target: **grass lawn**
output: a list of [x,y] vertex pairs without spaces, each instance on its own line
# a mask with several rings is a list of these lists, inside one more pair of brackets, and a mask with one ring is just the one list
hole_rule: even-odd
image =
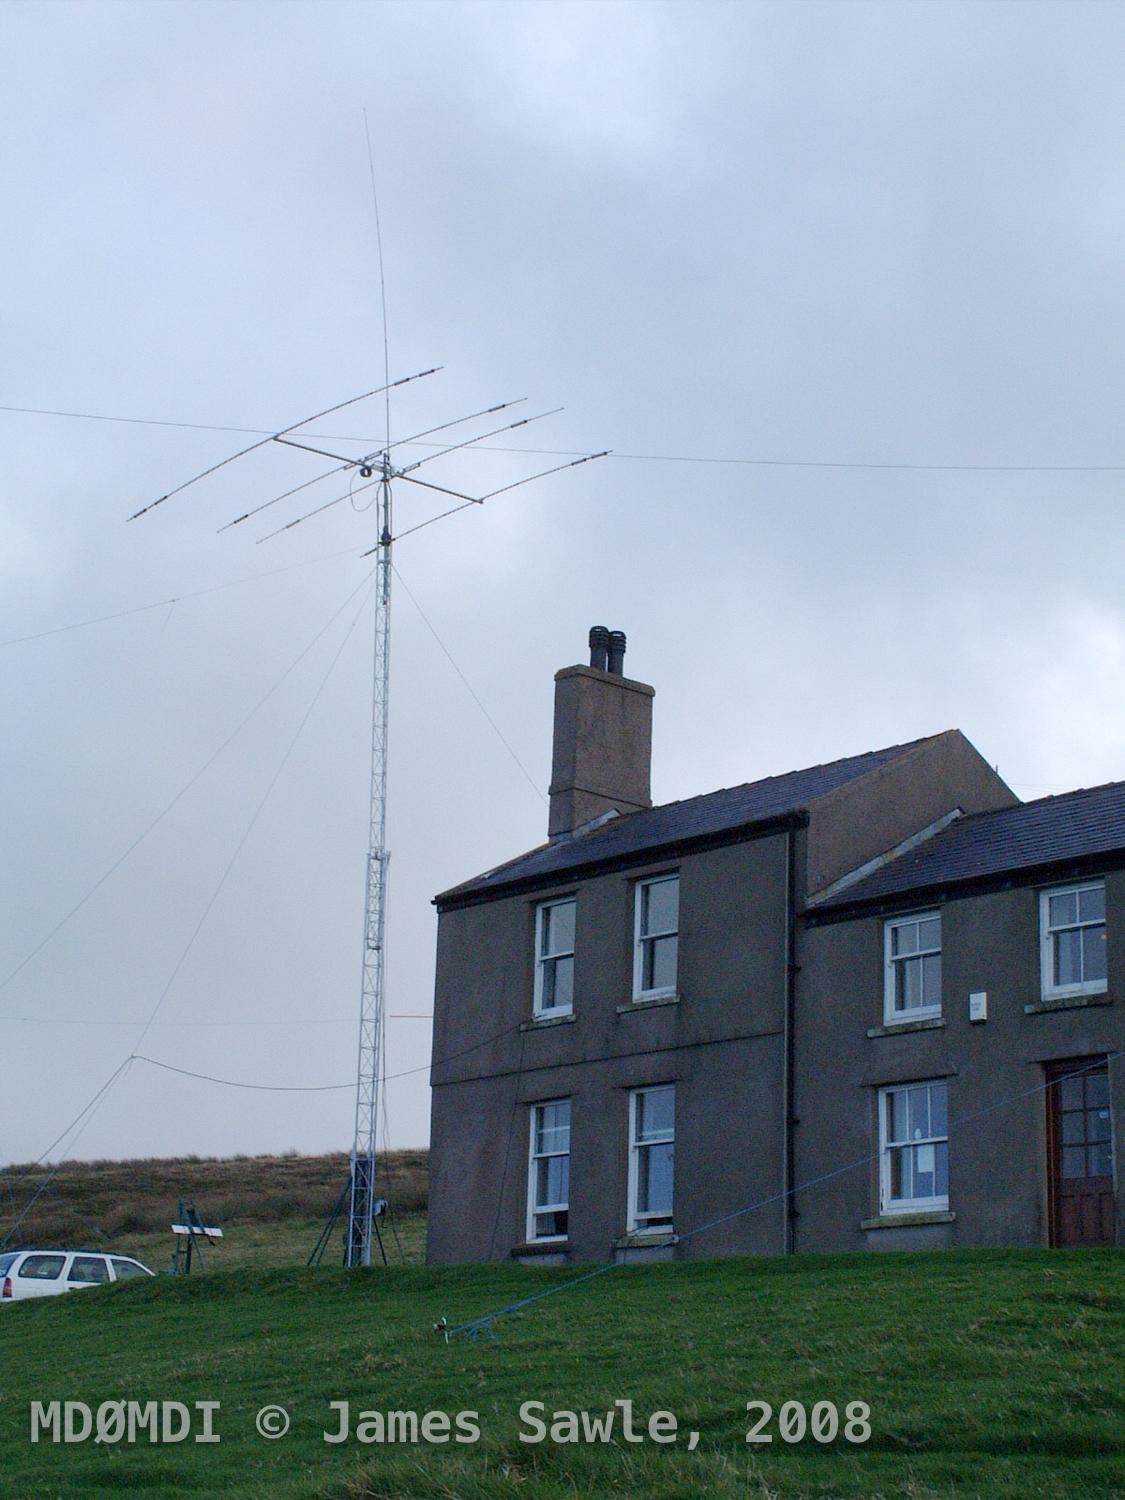
[[[1119,1252],[959,1252],[718,1261],[619,1268],[496,1322],[493,1338],[444,1342],[431,1328],[442,1315],[454,1324],[565,1281],[574,1271],[501,1266],[433,1269],[405,1266],[361,1272],[260,1266],[88,1291],[0,1308],[0,1493],[8,1500],[97,1500],[101,1497],[235,1496],[263,1500],[424,1497],[428,1500],[571,1500],[575,1497],[877,1497],[1125,1497],[1125,1257]],[[133,1442],[30,1443],[30,1402],[80,1402],[218,1401],[219,1444]],[[673,1443],[624,1442],[619,1407],[610,1442],[519,1442],[521,1402],[542,1401],[547,1424],[556,1410],[603,1416],[620,1399],[632,1400],[639,1434],[657,1408],[675,1413],[680,1429]],[[354,1434],[361,1411],[478,1412],[479,1442],[359,1443]],[[844,1407],[857,1400],[871,1407],[869,1441],[782,1441],[777,1414],[786,1401]],[[292,1423],[286,1436],[270,1442],[255,1431],[255,1413],[269,1402],[285,1407]],[[769,1444],[747,1445],[747,1401],[770,1403]],[[349,1401],[351,1437],[331,1445],[321,1435],[340,1426],[331,1401]],[[579,1424],[560,1417],[559,1435]]]

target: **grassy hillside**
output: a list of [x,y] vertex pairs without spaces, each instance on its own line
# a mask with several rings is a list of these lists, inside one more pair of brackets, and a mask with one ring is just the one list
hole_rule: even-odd
[[[149,1159],[63,1163],[53,1174],[50,1165],[6,1167],[0,1173],[0,1242],[5,1239],[40,1187],[45,1188],[8,1241],[8,1248],[39,1246],[112,1249],[138,1256],[156,1270],[171,1263],[171,1228],[181,1198],[195,1201],[206,1222],[225,1228],[224,1241],[204,1258],[208,1270],[256,1265],[301,1265],[307,1259],[349,1173],[348,1159],[344,1152],[319,1156]],[[391,1203],[394,1214],[382,1224],[389,1260],[414,1264],[424,1259],[424,1222],[428,1184],[428,1152],[403,1150],[379,1158],[377,1192]],[[339,1258],[338,1234],[324,1257],[328,1263]]]
[[[98,1500],[127,1492],[143,1500],[190,1494],[256,1500],[501,1500],[556,1500],[633,1495],[663,1500],[931,1499],[1125,1498],[1125,1257],[1119,1252],[972,1252],[705,1262],[618,1268],[496,1321],[493,1338],[445,1342],[431,1327],[443,1315],[453,1324],[560,1284],[574,1272],[516,1267],[252,1270],[104,1288],[0,1308],[0,1493],[15,1500]],[[29,1443],[30,1401],[84,1402],[217,1401],[220,1444],[80,1441]],[[476,1413],[481,1439],[469,1444],[357,1441],[360,1412]],[[777,1417],[784,1403],[834,1403],[841,1413],[858,1400],[871,1408],[867,1442],[783,1440]],[[616,1409],[612,1441],[520,1443],[519,1407],[529,1400],[576,1416],[558,1419],[557,1435]],[[625,1442],[617,1400],[631,1400],[640,1434],[656,1409],[675,1413],[681,1428],[671,1444]],[[275,1441],[257,1435],[254,1415],[268,1403],[285,1407],[292,1427]],[[768,1444],[748,1445],[746,1403],[769,1403]],[[339,1429],[332,1401],[350,1402],[351,1436],[333,1445],[321,1434]]]

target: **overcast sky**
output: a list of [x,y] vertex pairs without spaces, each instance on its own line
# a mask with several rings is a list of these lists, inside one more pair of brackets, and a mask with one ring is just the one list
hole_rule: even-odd
[[[0,1160],[348,1148],[354,1094],[239,1091],[132,1062],[77,1133],[66,1128],[131,1053],[241,1084],[350,1085],[355,1069],[370,752],[373,514],[344,503],[268,542],[260,537],[338,491],[317,487],[230,531],[218,527],[327,466],[275,445],[126,523],[136,509],[249,441],[380,384],[384,357],[365,109],[379,194],[391,377],[444,366],[392,400],[392,435],[403,436],[511,398],[559,415],[429,469],[434,482],[480,493],[584,451],[615,455],[517,490],[401,542],[393,618],[388,1073],[388,1124],[391,1144],[425,1144],[436,892],[544,841],[554,670],[583,659],[590,624],[628,632],[627,673],[655,685],[653,796],[663,802],[959,726],[1024,799],[1125,776],[1125,442],[1125,9],[1118,4],[328,3],[35,3],[0,8],[1,405],[139,420],[125,423],[0,411],[0,817]],[[384,413],[374,400],[310,428],[355,454],[378,442]],[[399,531],[441,510],[441,497],[400,483],[395,499]],[[511,747],[510,754],[437,643],[434,631]]]

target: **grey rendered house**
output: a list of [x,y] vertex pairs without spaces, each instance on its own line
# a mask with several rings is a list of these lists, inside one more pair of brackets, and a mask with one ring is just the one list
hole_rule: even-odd
[[[1115,1186],[1114,1127],[1125,1108],[1120,1003],[1125,987],[1125,784],[1112,784],[953,820],[942,832],[863,877],[808,904],[802,923],[801,1023],[798,1031],[797,1100],[800,1178],[813,1185],[797,1195],[798,1242],[804,1249],[897,1248],[948,1245],[1098,1245],[1125,1241]],[[827,1177],[850,1159],[866,1162],[857,1170]]]
[[[548,843],[440,895],[434,1034],[429,1259],[438,1262],[502,1259],[570,1261],[951,1243],[1036,1243],[1068,1236],[1050,1141],[1081,1128],[1090,1172],[1112,1159],[1097,1139],[1108,1075],[1095,1067],[1114,1051],[1112,981],[1096,977],[1106,949],[1099,883],[1104,877],[1111,930],[1118,893],[1111,867],[1125,839],[1103,846],[1064,812],[1057,827],[1076,829],[1070,844],[1028,832],[1029,862],[1014,852],[1043,804],[1023,805],[957,730],[664,806],[650,806],[649,775],[653,689],[623,676],[624,637],[592,631],[592,663],[557,673]],[[1058,1124],[1044,1080],[1076,1058],[1096,1060],[1080,1079],[1080,1122],[1071,1078],[1056,1087]],[[1018,1099],[958,1137],[955,1118],[1024,1091]],[[1044,942],[1057,954],[1063,979],[1043,987]],[[969,994],[984,995],[985,1020],[968,1020]]]

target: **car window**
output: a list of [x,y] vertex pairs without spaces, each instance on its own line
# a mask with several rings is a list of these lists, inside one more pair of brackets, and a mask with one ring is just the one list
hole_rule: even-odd
[[76,1255],[67,1278],[69,1282],[82,1283],[104,1283],[109,1281],[109,1271],[105,1258],[100,1256],[88,1256]]
[[113,1258],[112,1262],[117,1281],[149,1275],[148,1270],[135,1261],[117,1258]]
[[65,1255],[45,1254],[31,1254],[24,1260],[17,1273],[20,1278],[54,1280],[60,1276],[65,1260]]
[[14,1261],[17,1259],[20,1252],[10,1253],[0,1256],[0,1277],[6,1274]]

